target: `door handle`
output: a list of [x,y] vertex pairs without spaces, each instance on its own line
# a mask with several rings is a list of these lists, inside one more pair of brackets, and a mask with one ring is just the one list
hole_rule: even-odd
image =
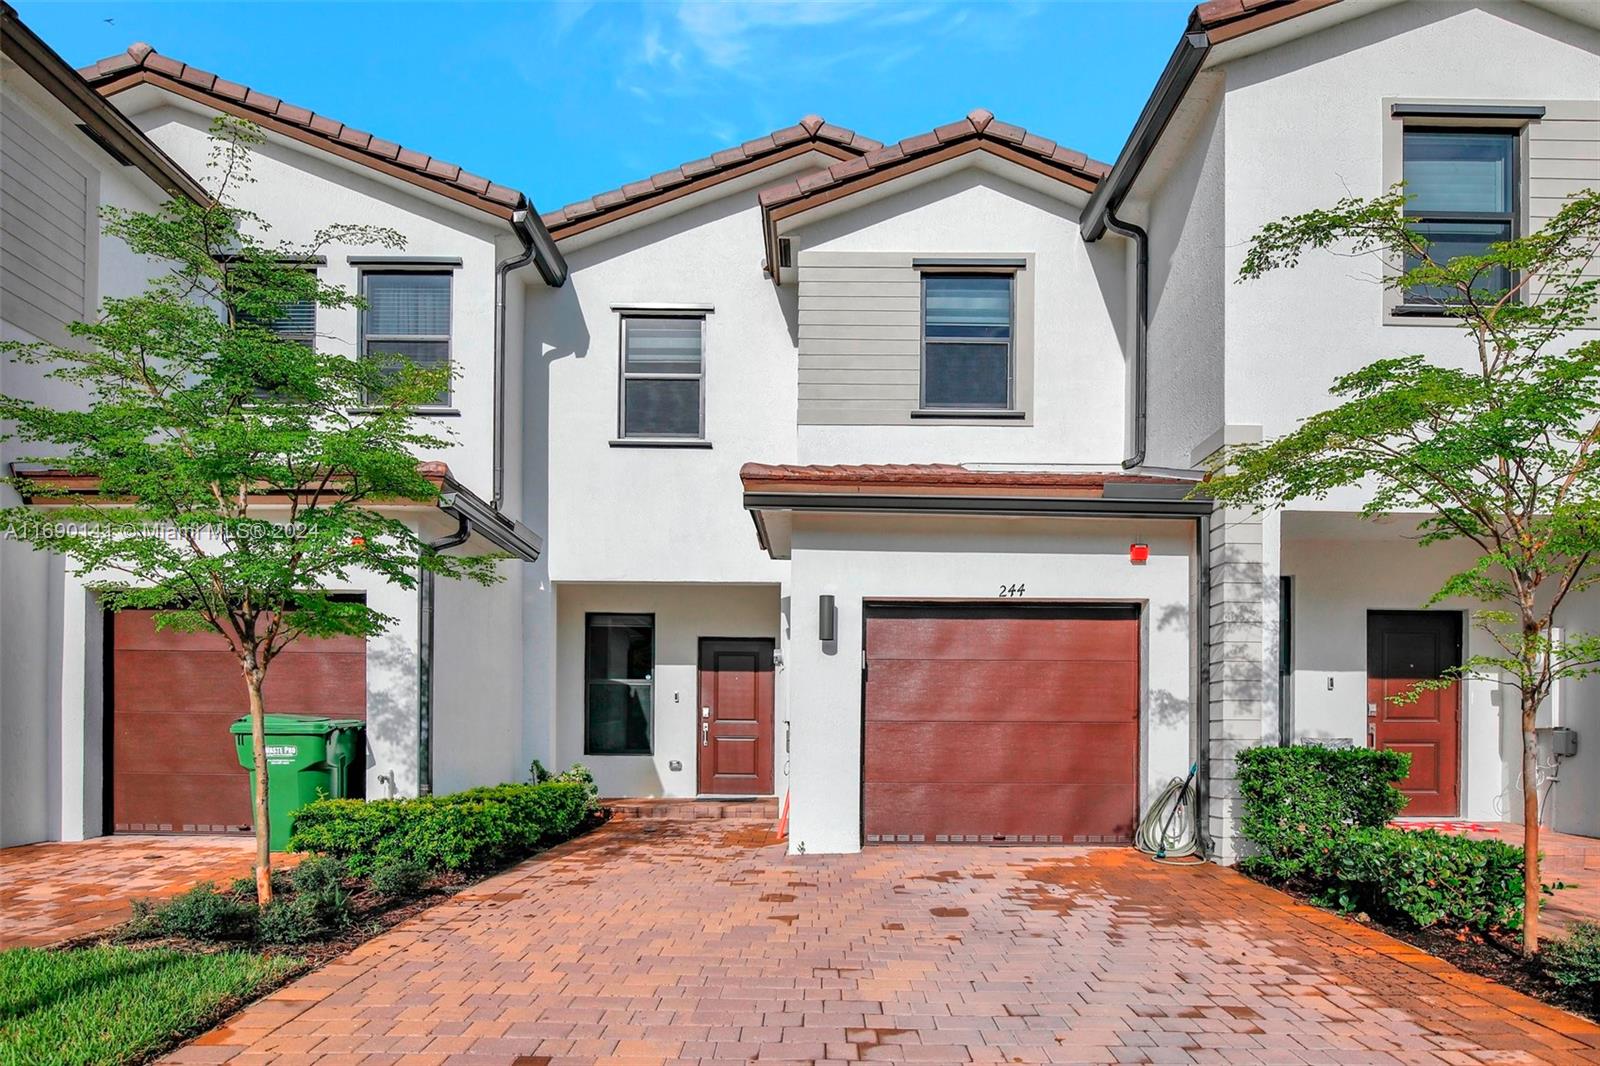
[[1369,749],[1376,749],[1376,735],[1375,724],[1369,723],[1367,730],[1367,745]]
[[702,722],[702,746],[708,746],[709,742],[709,722]]

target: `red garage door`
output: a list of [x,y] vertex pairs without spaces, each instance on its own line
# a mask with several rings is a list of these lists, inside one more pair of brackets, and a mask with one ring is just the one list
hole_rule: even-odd
[[863,817],[866,843],[1006,842],[1107,843],[1131,841],[1137,816],[1139,625],[1136,607],[969,605],[884,605],[867,608]]
[[[124,610],[113,617],[111,680],[111,783],[113,828],[123,832],[209,832],[248,831],[250,822],[247,776],[238,763],[229,725],[248,711],[248,699],[239,665],[223,640],[215,634],[156,631],[153,612]],[[366,718],[365,641],[359,637],[293,642],[269,667],[264,695],[268,711]]]

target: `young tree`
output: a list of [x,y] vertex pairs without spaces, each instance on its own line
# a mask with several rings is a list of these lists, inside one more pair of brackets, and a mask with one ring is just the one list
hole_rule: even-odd
[[1205,489],[1221,502],[1263,508],[1353,485],[1369,491],[1364,515],[1421,512],[1420,544],[1454,541],[1470,545],[1474,563],[1448,579],[1429,602],[1465,596],[1481,603],[1473,624],[1491,637],[1497,652],[1471,656],[1447,678],[1420,684],[1400,700],[1467,678],[1507,682],[1519,692],[1525,865],[1523,948],[1536,953],[1540,896],[1536,713],[1556,683],[1600,670],[1600,635],[1556,628],[1564,602],[1596,583],[1600,541],[1600,339],[1577,331],[1593,323],[1598,279],[1590,268],[1600,241],[1600,195],[1591,190],[1575,195],[1541,231],[1490,246],[1484,254],[1435,259],[1429,241],[1405,219],[1402,187],[1374,199],[1353,199],[1265,226],[1253,239],[1241,269],[1240,282],[1295,264],[1308,249],[1329,249],[1381,259],[1388,287],[1406,293],[1408,302],[1430,300],[1459,322],[1467,341],[1460,361],[1447,366],[1415,354],[1382,359],[1334,380],[1332,394],[1339,402],[1277,440],[1229,450],[1217,459]]
[[[71,324],[69,345],[4,343],[0,351],[77,387],[78,405],[58,407],[0,395],[5,434],[40,452],[17,464],[92,478],[96,491],[43,515],[28,506],[0,510],[0,529],[38,549],[62,553],[108,609],[155,608],[157,627],[219,633],[238,660],[252,725],[257,893],[264,905],[271,897],[263,684],[274,659],[295,639],[343,635],[377,636],[394,621],[379,611],[321,591],[358,573],[411,589],[422,571],[486,583],[495,581],[494,558],[438,555],[404,522],[379,512],[384,503],[433,500],[437,487],[419,471],[417,456],[445,443],[418,425],[413,411],[443,389],[450,373],[330,353],[319,341],[280,337],[270,327],[295,305],[334,309],[360,305],[355,294],[322,282],[307,266],[326,246],[400,246],[398,233],[373,227],[330,225],[305,245],[270,243],[268,225],[232,200],[249,176],[250,153],[263,135],[250,123],[221,118],[213,125],[208,204],[175,199],[153,214],[107,208],[105,230],[167,270],[137,296],[104,300],[98,320]],[[44,474],[7,479],[25,496],[60,496]]]

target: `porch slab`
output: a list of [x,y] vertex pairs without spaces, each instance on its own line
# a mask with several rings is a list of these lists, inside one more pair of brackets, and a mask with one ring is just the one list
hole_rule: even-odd
[[[170,897],[209,879],[222,886],[252,873],[256,846],[249,836],[127,835],[104,836],[80,842],[51,842],[0,849],[0,949],[24,946],[47,946],[103,930],[127,920],[133,899]],[[278,855],[274,862],[293,860]]]
[[646,798],[602,798],[601,803],[619,817],[654,820],[773,821],[778,818],[778,800],[772,797],[734,798]]
[[942,1062],[1600,1063],[1600,1027],[1467,973],[1362,925],[1311,907],[1215,864],[1167,867],[1127,848],[880,847],[851,855],[789,856],[762,823],[621,818],[470,888],[239,1013],[168,1062],[458,1062],[484,1066],[691,1062],[914,1060]]

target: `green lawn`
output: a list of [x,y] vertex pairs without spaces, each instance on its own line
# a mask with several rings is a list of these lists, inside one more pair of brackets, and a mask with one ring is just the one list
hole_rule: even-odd
[[38,1064],[122,1064],[165,1048],[210,1021],[229,1005],[279,979],[299,963],[296,959],[281,956],[269,958],[245,952],[194,954],[165,949],[100,946],[62,951],[22,949],[0,952],[0,1065],[15,1066]]

